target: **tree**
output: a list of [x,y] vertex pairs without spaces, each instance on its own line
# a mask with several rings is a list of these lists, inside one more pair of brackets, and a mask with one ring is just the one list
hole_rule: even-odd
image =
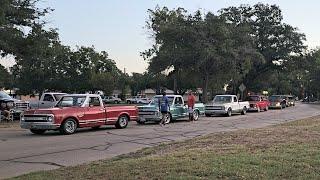
[[25,40],[25,35],[24,31],[31,28],[31,29],[40,24],[45,23],[39,19],[44,16],[52,10],[48,8],[42,9],[36,8],[35,4],[41,0],[1,0],[0,13],[0,55],[5,56],[8,54],[12,54],[16,55],[16,54],[20,53],[18,49],[24,46],[22,42]]
[[10,75],[8,71],[4,66],[0,65],[0,89],[2,88],[6,88],[11,87],[10,84],[11,84],[11,80]]
[[[259,3],[252,7],[250,6],[231,7],[220,10],[220,14],[226,18],[226,20],[231,22],[240,26],[244,25],[250,27],[250,34],[254,39],[255,47],[263,56],[266,62],[262,64],[256,64],[245,77],[245,84],[254,91],[259,91],[268,88],[268,86],[261,86],[264,84],[259,84],[260,75],[266,77],[265,74],[273,74],[274,70],[281,71],[281,68],[291,63],[291,56],[294,55],[300,54],[304,51],[305,47],[303,43],[305,39],[305,35],[298,32],[298,29],[282,22],[283,18],[279,7],[275,5],[267,5]],[[265,81],[272,82],[271,77],[263,80]]]

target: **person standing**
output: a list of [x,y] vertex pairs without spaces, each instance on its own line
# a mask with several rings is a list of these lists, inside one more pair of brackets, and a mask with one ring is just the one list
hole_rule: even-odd
[[195,100],[195,96],[194,96],[192,91],[190,91],[188,97],[188,103],[187,101],[189,116],[189,121],[194,121],[193,111],[194,111]]
[[161,99],[159,99],[159,108],[161,112],[162,116],[162,120],[161,118],[160,124],[161,126],[165,125],[165,121],[168,115],[169,109],[169,101],[165,91],[162,92],[163,97],[162,95]]

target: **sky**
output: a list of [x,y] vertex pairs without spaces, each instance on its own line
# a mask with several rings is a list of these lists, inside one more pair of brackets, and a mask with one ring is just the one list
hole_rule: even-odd
[[[119,69],[124,70],[129,73],[136,72],[143,73],[149,64],[140,56],[140,52],[149,49],[152,45],[152,41],[149,30],[145,28],[147,17],[148,19],[148,9],[153,9],[158,5],[161,7],[166,6],[171,9],[179,7],[184,7],[190,14],[200,9],[204,12],[212,12],[216,13],[219,9],[231,6],[238,6],[242,4],[246,4],[253,5],[259,2],[278,5],[281,9],[284,17],[284,22],[298,28],[300,32],[305,33],[307,39],[306,43],[311,49],[320,46],[320,24],[317,23],[320,16],[320,1],[312,0],[305,1],[295,0],[89,0],[42,0],[38,6],[41,7],[49,7],[55,10],[43,19],[48,22],[47,27],[57,28],[60,36],[60,39],[64,45],[68,45],[75,49],[78,46],[93,46],[99,51],[104,51],[108,52],[110,58],[114,59]],[[7,67],[13,64],[13,60],[0,60],[0,63]]]

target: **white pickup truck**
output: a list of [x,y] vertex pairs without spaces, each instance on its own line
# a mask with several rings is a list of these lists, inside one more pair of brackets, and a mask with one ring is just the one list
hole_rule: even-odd
[[30,101],[30,109],[36,109],[49,108],[54,107],[56,103],[60,100],[62,96],[66,94],[67,93],[60,93],[52,92],[50,93],[43,93],[41,96],[39,101]]
[[247,110],[249,107],[249,101],[239,102],[237,96],[235,95],[218,95],[216,96],[215,96],[212,102],[212,103],[206,105],[205,108],[205,115],[208,117],[212,115],[219,114],[221,115],[232,116],[233,113],[240,113],[243,115],[245,115]]

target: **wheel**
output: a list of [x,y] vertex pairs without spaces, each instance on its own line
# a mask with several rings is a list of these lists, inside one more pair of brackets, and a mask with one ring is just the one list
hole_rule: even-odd
[[72,134],[76,131],[77,127],[77,124],[75,120],[70,118],[66,120],[65,120],[60,128],[60,133],[63,134],[67,135]]
[[98,130],[101,126],[95,126],[91,128],[94,130]]
[[167,114],[166,115],[164,123],[166,124],[168,124],[172,121],[172,117],[170,113],[169,113]]
[[115,126],[117,127],[115,128],[121,129],[126,128],[128,124],[129,120],[128,116],[124,115],[121,115],[118,119],[118,120]]
[[241,113],[242,115],[246,115],[247,109],[248,108],[244,107]]
[[193,117],[194,121],[197,121],[199,117],[199,113],[200,114],[198,110],[195,110],[193,113]]
[[257,108],[257,112],[260,112],[261,110],[259,106]]
[[267,105],[264,110],[267,111],[268,111],[269,107]]
[[33,134],[37,134],[40,135],[45,133],[46,131],[47,130],[39,129],[30,129],[30,130]]
[[206,117],[211,117],[211,115],[209,114],[205,114]]
[[131,101],[127,101],[127,104],[131,104]]
[[226,116],[231,117],[232,115],[232,109],[230,107],[227,112]]

